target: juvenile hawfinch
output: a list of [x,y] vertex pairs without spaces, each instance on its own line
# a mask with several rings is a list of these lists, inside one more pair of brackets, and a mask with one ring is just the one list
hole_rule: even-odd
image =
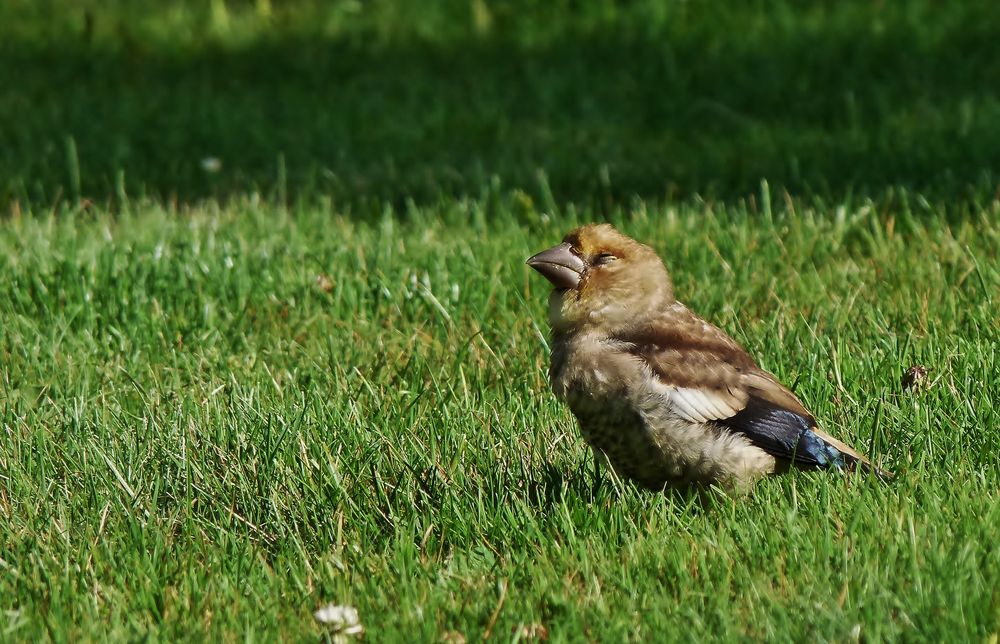
[[555,395],[566,402],[579,423],[582,436],[592,448],[598,461],[608,463],[615,473],[652,489],[696,483],[717,484],[729,488],[748,489],[759,477],[793,467],[809,469],[866,469],[884,475],[865,456],[823,431],[797,397],[768,372],[758,367],[748,353],[722,330],[706,322],[675,299],[670,279],[662,261],[651,248],[626,236],[607,224],[583,226],[569,233],[560,244],[531,257],[526,262],[554,285],[549,301],[552,349],[549,377]]

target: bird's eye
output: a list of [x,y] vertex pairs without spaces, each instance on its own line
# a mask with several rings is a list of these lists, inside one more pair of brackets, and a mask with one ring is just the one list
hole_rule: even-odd
[[617,257],[612,254],[608,253],[601,253],[596,256],[593,262],[596,265],[603,265],[608,264],[617,259]]

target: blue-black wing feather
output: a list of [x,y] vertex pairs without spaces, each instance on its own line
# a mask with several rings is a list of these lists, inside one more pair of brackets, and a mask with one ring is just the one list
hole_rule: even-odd
[[813,430],[816,422],[810,417],[781,407],[761,398],[751,396],[745,408],[733,416],[715,421],[720,425],[747,438],[753,444],[777,458],[788,461],[799,467],[812,468],[843,467],[845,463],[845,454],[821,439]]

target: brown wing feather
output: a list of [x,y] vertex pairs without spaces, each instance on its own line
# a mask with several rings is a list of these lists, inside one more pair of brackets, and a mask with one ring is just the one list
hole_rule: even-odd
[[[784,442],[774,442],[772,437],[748,433],[753,438],[760,440],[760,446],[778,457],[787,457],[788,441],[794,446],[799,432],[807,428],[820,439],[850,459],[874,468],[866,457],[844,443],[818,428],[814,418],[797,397],[771,374],[759,367],[745,349],[719,328],[706,322],[682,305],[674,303],[652,321],[615,338],[630,345],[632,353],[645,361],[653,372],[663,383],[677,388],[696,389],[725,402],[728,407],[742,412],[752,402],[756,412],[762,409],[772,412],[789,412],[785,417],[792,420],[779,430],[788,432]],[[773,413],[764,428],[773,433],[777,422]],[[796,456],[808,465],[823,465],[800,456]],[[717,418],[723,425],[737,417]],[[735,429],[748,430],[745,426],[734,425]]]

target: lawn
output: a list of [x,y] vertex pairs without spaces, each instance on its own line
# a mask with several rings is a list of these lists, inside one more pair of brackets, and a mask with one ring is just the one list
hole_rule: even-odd
[[[310,640],[335,635],[312,614],[327,603],[356,606],[368,641],[699,640],[709,639],[994,641],[1000,626],[1000,205],[996,195],[1000,137],[995,45],[1000,26],[987,3],[779,3],[735,9],[721,3],[537,3],[435,2],[415,14],[408,3],[168,3],[138,14],[131,2],[11,1],[0,12],[0,244],[0,640]],[[764,480],[751,496],[656,494],[597,478],[570,414],[548,391],[544,280],[525,267],[524,258],[591,220],[609,220],[662,253],[683,301],[727,330],[794,390],[827,428],[897,474],[890,483],[820,472]],[[904,391],[899,378],[915,363],[931,368],[928,386]]]

